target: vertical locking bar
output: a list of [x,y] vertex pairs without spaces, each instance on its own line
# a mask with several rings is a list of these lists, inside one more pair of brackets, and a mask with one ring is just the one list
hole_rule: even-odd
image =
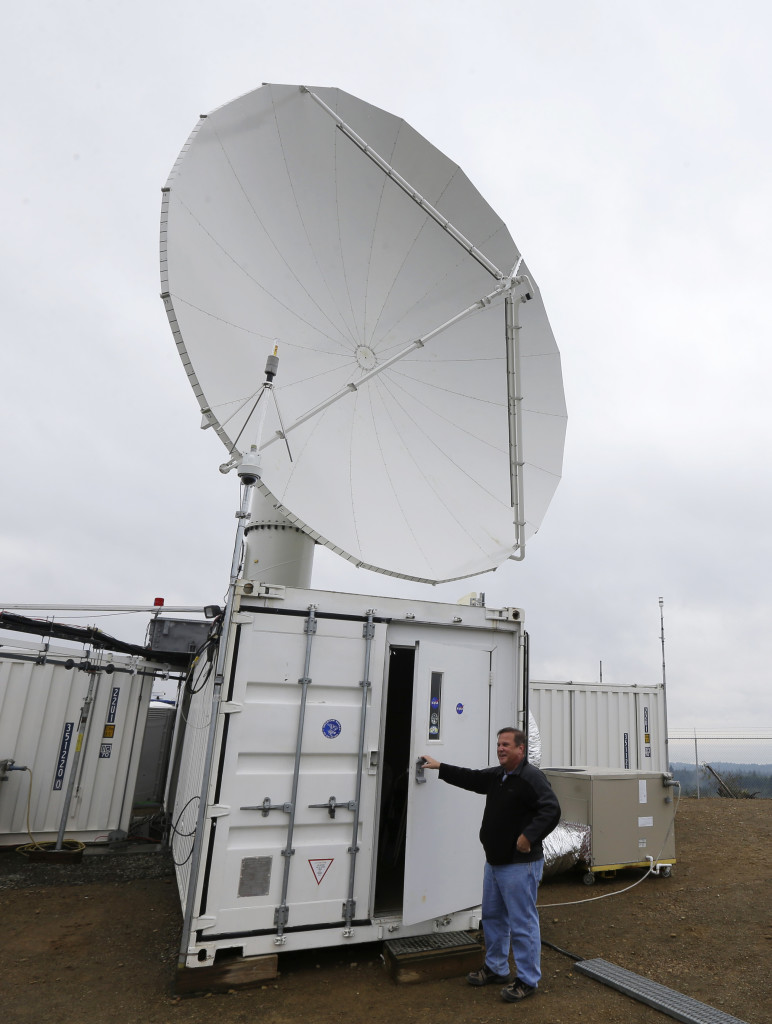
[[80,761],[84,736],[92,704],[95,698],[99,674],[97,670],[90,672],[87,692],[81,708],[78,729],[76,745],[72,763],[56,841],[54,849],[61,852],[63,846],[63,840],[72,798],[78,767]]
[[294,764],[286,848],[281,852],[284,860],[281,900],[275,916],[277,927],[277,938],[281,940],[288,918],[289,910],[287,898],[291,859],[295,852],[292,846],[297,803],[300,763],[308,687],[311,682],[309,675],[312,643],[317,627],[317,621],[315,617],[316,605],[310,605],[304,627],[306,635],[306,645],[303,675],[298,681],[302,687],[299,710]]
[[368,695],[371,685],[369,678],[372,643],[375,631],[373,619],[375,609],[368,609],[367,620],[363,628],[363,635],[365,639],[365,652],[363,678],[360,684],[362,691],[360,718],[360,728],[355,797],[354,802],[354,818],[352,828],[352,836],[350,849],[348,897],[343,906],[346,930],[350,929],[355,913],[356,902],[354,896],[356,865],[358,849],[358,831],[365,743],[365,733]]

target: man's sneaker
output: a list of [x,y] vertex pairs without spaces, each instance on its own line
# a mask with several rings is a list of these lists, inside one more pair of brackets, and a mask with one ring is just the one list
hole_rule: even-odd
[[520,978],[516,978],[513,982],[502,989],[501,994],[502,999],[508,1002],[516,1002],[524,999],[532,995],[536,992],[536,987],[527,985]]
[[478,987],[490,984],[495,984],[506,985],[512,978],[511,974],[499,975],[493,972],[485,963],[481,969],[469,973],[466,980],[470,985]]

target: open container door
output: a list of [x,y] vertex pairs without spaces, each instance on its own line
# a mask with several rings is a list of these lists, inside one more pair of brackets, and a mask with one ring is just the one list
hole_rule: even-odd
[[480,796],[440,782],[435,771],[423,771],[416,765],[421,753],[429,753],[440,761],[458,765],[485,766],[489,759],[491,651],[455,644],[449,645],[422,641],[418,642],[414,680],[412,725],[413,753],[407,815],[403,923],[408,926],[481,904],[484,854],[477,835],[484,804]]

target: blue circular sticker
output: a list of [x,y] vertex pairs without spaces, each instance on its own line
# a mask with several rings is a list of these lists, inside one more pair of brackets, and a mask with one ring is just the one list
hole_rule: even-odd
[[322,729],[323,734],[326,738],[333,739],[338,737],[342,730],[340,722],[334,719],[329,719],[323,724]]
[[458,715],[462,714],[464,710],[464,706],[461,702],[456,705],[456,711]]
[[432,708],[433,707],[439,707],[439,698],[435,697],[432,697],[430,703]]

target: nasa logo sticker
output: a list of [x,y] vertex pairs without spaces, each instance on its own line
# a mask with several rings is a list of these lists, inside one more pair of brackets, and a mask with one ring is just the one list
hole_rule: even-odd
[[333,719],[329,719],[322,725],[322,731],[324,736],[329,739],[334,739],[338,737],[342,730],[341,723],[337,720]]
[[463,703],[458,703],[456,706],[456,713],[459,715],[463,714],[464,710],[464,706]]

